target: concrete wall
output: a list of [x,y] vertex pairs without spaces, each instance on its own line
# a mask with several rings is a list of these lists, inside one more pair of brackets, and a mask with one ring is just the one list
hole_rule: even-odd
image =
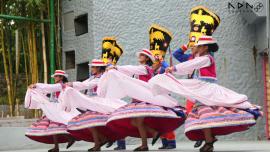
[[[172,0],[168,1],[162,0],[93,0],[92,2],[85,0],[72,0],[74,1],[63,0],[63,11],[74,9],[76,15],[81,12],[88,11],[89,15],[92,14],[92,22],[88,23],[92,33],[87,34],[77,38],[69,37],[68,33],[63,33],[63,40],[64,50],[69,47],[76,47],[76,55],[76,64],[87,58],[88,59],[94,57],[88,51],[101,50],[101,41],[104,36],[116,36],[118,41],[124,47],[124,55],[119,59],[119,64],[136,64],[135,52],[143,48],[149,48],[149,37],[148,32],[149,26],[153,23],[159,24],[167,28],[172,32],[174,37],[171,43],[171,48],[176,49],[181,45],[187,43],[190,28],[189,23],[189,12],[194,6],[203,5],[218,13],[222,22],[214,34],[214,36],[218,41],[220,49],[215,55],[217,67],[219,83],[224,86],[241,93],[248,95],[252,102],[263,105],[263,87],[261,58],[256,50],[255,44],[256,26],[250,25],[242,18],[240,14],[229,13],[227,9],[228,1],[206,0],[208,1],[190,0],[181,1],[179,0]],[[264,122],[260,120],[260,123],[247,132],[242,133],[224,137],[227,139],[235,138],[240,139],[251,139],[264,138]],[[178,129],[178,138],[181,139],[185,138],[183,134],[183,128]],[[96,58],[100,56],[100,52],[96,51],[94,52]],[[175,65],[178,62],[174,61]]]
[[[70,30],[68,31],[64,31],[62,32],[63,44],[63,50],[64,52],[68,51],[75,50],[75,58],[76,56],[75,65],[76,63],[75,69],[71,69],[66,71],[69,73],[70,79],[71,80],[75,80],[76,78],[77,72],[76,74],[77,66],[78,64],[87,62],[93,58],[94,50],[93,51],[94,46],[93,27],[93,15],[92,17],[93,11],[93,1],[85,0],[64,0],[62,4],[62,14],[73,11],[74,13],[74,17],[87,13],[88,13],[88,33],[79,36],[75,36],[75,29]],[[65,63],[65,56],[63,52],[63,63]],[[70,21],[73,22],[74,18]],[[64,67],[65,69],[65,64]]]

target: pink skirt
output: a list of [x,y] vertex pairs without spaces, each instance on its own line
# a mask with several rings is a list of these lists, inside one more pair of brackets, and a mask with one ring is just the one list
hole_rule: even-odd
[[118,135],[113,132],[107,127],[106,128],[106,123],[109,115],[103,114],[96,112],[88,111],[86,112],[81,114],[73,118],[68,124],[68,132],[73,136],[78,139],[90,142],[93,142],[93,138],[91,133],[90,128],[95,128],[97,129],[99,133],[101,133],[110,140],[113,141],[123,138],[125,136],[122,136]]
[[65,143],[69,141],[67,137],[71,135],[67,132],[67,126],[63,124],[55,122],[50,120],[45,116],[44,116],[40,119],[36,121],[38,122],[33,123],[27,130],[25,134],[27,137],[35,141],[48,144],[52,144],[54,143],[53,136],[56,136],[57,138],[57,142],[60,143]]
[[[110,115],[110,116],[107,122],[107,126],[118,134],[120,134],[123,136],[140,137],[139,133],[137,128],[132,125],[131,122],[132,118],[136,118],[143,117],[146,125],[156,130],[160,133],[165,133],[173,131],[183,124],[185,120],[185,117],[177,116],[175,112],[170,109],[162,108],[162,107],[142,102],[134,102],[136,103],[131,103],[123,107],[118,109]],[[148,134],[148,137],[152,137],[152,135]],[[180,110],[182,110],[184,114],[185,113],[183,109]]]
[[197,141],[198,140],[205,140],[204,135],[202,131],[202,129],[211,128],[212,134],[215,136],[223,135],[227,135],[232,133],[239,132],[247,130],[252,126],[256,124],[256,121],[253,115],[243,110],[238,109],[234,108],[228,108],[216,106],[208,106],[202,105],[195,108],[193,108],[192,112],[190,112],[185,123],[185,133],[187,137],[191,140]]

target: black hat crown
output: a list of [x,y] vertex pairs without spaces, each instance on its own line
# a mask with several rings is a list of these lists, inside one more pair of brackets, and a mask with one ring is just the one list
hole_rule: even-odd
[[102,58],[103,62],[108,63],[110,58],[112,60],[112,64],[116,64],[120,57],[123,53],[123,51],[122,47],[118,44],[117,43],[115,38],[113,37],[104,37],[102,43]]
[[198,39],[203,35],[211,36],[216,29],[220,23],[220,19],[219,16],[205,7],[203,6],[197,6],[192,9],[190,15],[190,25],[191,27],[189,39],[189,47],[194,46],[195,43],[197,43]]
[[171,38],[172,40],[172,35],[170,31],[158,25],[154,24],[150,27],[149,34],[150,46],[150,50],[156,59],[158,56],[162,56],[164,58],[166,54],[166,52],[170,44]]

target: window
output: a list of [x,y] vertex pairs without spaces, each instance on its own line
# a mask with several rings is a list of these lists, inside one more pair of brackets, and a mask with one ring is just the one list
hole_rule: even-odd
[[88,64],[89,64],[87,61],[86,63],[82,63],[77,65],[77,81],[82,81],[88,78],[89,76],[89,68]]
[[78,36],[83,34],[88,33],[88,14],[84,14],[79,16],[78,16],[74,19],[75,31],[75,35]]
[[66,61],[65,59],[66,62],[65,63],[66,66],[64,67],[67,69],[75,69],[75,51],[73,50],[74,51],[69,51],[65,52]]
[[63,27],[64,31],[68,31],[74,29],[74,21],[73,23],[74,17],[74,12],[72,11],[70,12],[68,12],[63,14]]

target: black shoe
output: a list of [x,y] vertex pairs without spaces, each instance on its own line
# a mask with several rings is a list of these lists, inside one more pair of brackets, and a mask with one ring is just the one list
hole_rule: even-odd
[[69,141],[66,147],[66,149],[68,149],[75,143],[75,139],[71,139],[73,140]]
[[176,149],[176,146],[169,145],[164,148],[166,149]]
[[119,147],[115,147],[114,150],[126,150],[126,147],[118,146]]
[[107,148],[111,147],[112,146],[114,142],[110,141],[106,141],[100,144],[102,145],[99,147],[103,147],[106,143],[107,144],[106,147]]
[[106,142],[106,145],[107,143],[106,148],[110,148],[112,146],[114,142],[110,141]]
[[47,151],[49,152],[59,152],[59,148],[54,148],[49,150]]
[[200,152],[213,152],[214,150],[214,146],[213,146],[216,141],[217,143],[218,139],[215,138],[212,142],[208,143],[205,143],[203,147],[200,148]]
[[161,135],[159,132],[155,137],[153,137],[152,141],[152,145],[153,145],[157,142]]
[[93,147],[93,148],[88,149],[88,152],[97,151],[101,151],[100,147],[98,148]]
[[195,145],[194,143],[194,148],[197,148],[201,146],[203,142],[204,141],[196,141]]
[[166,149],[167,146],[166,146],[162,145],[164,146],[157,148],[161,150],[163,149]]
[[200,148],[200,152],[213,152],[214,148],[213,143],[205,143],[203,147]]
[[146,147],[142,148],[141,146],[136,148],[132,151],[149,151],[148,147]]

